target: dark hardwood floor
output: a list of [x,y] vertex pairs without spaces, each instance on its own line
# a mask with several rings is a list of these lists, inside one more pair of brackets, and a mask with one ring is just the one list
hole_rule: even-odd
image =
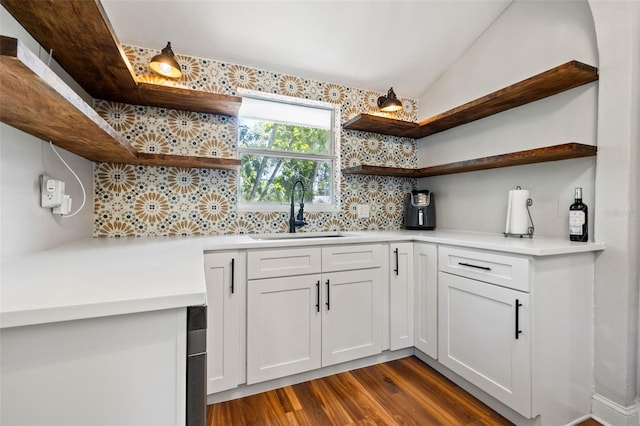
[[576,426],[603,426],[602,424],[597,421],[593,419],[589,419],[583,422]]
[[[207,415],[207,426],[234,425],[332,425],[457,425],[490,426],[511,425],[507,420],[437,372],[413,356],[323,378],[235,400],[209,405]],[[578,426],[602,426],[594,420],[588,420]]]
[[[312,425],[316,426],[332,425],[470,425],[474,426],[489,425],[512,425],[507,420],[443,376],[414,357],[403,359],[363,368],[226,402],[210,405],[207,412],[207,426],[234,425]],[[602,426],[596,420],[587,420],[578,426]]]

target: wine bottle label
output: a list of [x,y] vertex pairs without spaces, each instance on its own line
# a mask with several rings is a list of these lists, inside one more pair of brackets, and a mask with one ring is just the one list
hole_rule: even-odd
[[570,234],[575,235],[581,235],[583,231],[582,232],[582,228],[585,223],[585,213],[582,211],[570,211],[569,216],[569,222]]

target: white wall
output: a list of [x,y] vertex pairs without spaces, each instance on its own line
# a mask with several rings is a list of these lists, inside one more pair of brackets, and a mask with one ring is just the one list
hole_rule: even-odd
[[[514,1],[473,45],[419,98],[419,114],[423,118],[442,112],[573,59],[597,66],[598,58],[591,14],[586,1],[562,2]],[[595,159],[589,158],[421,179],[419,186],[433,191],[436,197],[437,227],[489,232],[504,232],[508,190],[519,186],[530,190],[533,203],[531,211],[536,229],[535,234],[541,236],[568,238],[568,208],[573,200],[574,187],[583,187],[583,200],[590,207],[594,206]],[[428,166],[571,142],[596,145],[598,82],[590,84],[447,131],[422,139],[419,144],[419,166]],[[593,210],[589,215],[591,236],[593,231]]]
[[[640,258],[640,168],[636,163],[636,175],[635,184],[631,189],[631,194],[636,194],[635,203],[630,215],[631,219],[635,217],[636,237],[632,253],[636,254],[636,259]],[[634,149],[631,154],[633,158],[640,159],[640,119],[636,119],[632,139],[636,141],[633,145]],[[633,12],[636,18],[635,23],[635,40],[640,40],[640,3],[634,3],[632,7],[636,8]],[[635,99],[636,103],[636,112],[640,107],[637,102],[640,102],[640,79],[636,78],[634,81],[634,86],[632,93],[638,94]],[[640,348],[637,351],[637,361],[638,365],[636,369],[637,376],[637,394],[640,395]],[[640,53],[636,47],[634,54],[633,60],[636,71],[640,69]],[[635,278],[637,288],[640,289],[640,269],[636,265]],[[640,346],[640,324],[638,327],[638,343]],[[640,321],[640,313],[638,313],[638,321]],[[633,184],[633,176],[631,181]]]
[[[52,215],[51,210],[40,208],[39,176],[44,173],[48,175],[66,181],[66,191],[73,199],[73,211],[80,205],[82,198],[80,187],[75,179],[53,153],[50,147],[41,140],[2,123],[0,127],[0,258],[4,260],[10,257],[49,248],[63,243],[92,235],[93,203],[93,163],[61,149],[57,149],[80,177],[87,191],[87,203],[82,212],[71,218],[65,219]],[[28,46],[35,54],[39,53],[39,46],[19,24],[0,5],[0,27],[3,35],[16,37]],[[77,85],[61,72],[59,66],[52,61],[52,68],[77,90],[86,101],[92,102],[91,97],[77,89]],[[48,55],[40,51],[45,63]]]
[[586,1],[539,1],[515,0],[503,13],[481,36],[419,99],[419,118],[423,119],[477,98],[572,59],[593,65],[597,65],[596,43],[592,17]]
[[598,140],[599,152],[596,173],[596,236],[606,242],[607,248],[596,261],[595,312],[595,392],[593,413],[612,424],[638,424],[639,418],[637,406],[638,384],[637,377],[638,359],[638,266],[640,255],[638,248],[639,183],[638,132],[640,108],[640,4],[635,1],[598,1],[591,1],[600,55],[600,87],[598,117]]
[[534,202],[533,212],[538,234],[566,238],[566,221],[561,210],[569,203],[573,186],[585,186],[585,200],[590,207],[591,237],[606,242],[607,249],[596,258],[594,324],[594,385],[593,414],[613,425],[638,425],[638,340],[639,336],[638,317],[640,194],[639,148],[640,108],[640,1],[529,2],[516,0],[503,14],[459,60],[420,99],[420,117],[425,118],[571,59],[576,59],[599,67],[600,81],[589,85],[421,140],[419,162],[421,166],[573,141],[598,145],[598,158],[580,159],[422,179],[418,185],[436,191],[438,226],[496,232],[503,226],[506,190],[517,184],[531,189]]
[[592,157],[559,162],[545,163],[435,177],[421,180],[418,187],[432,190],[436,201],[437,215],[436,224],[439,229],[461,229],[480,232],[500,233],[505,231],[508,191],[518,186],[529,190],[533,201],[530,210],[535,227],[535,235],[556,238],[568,238],[568,207],[573,201],[574,186],[584,187],[583,197],[585,203],[590,207],[589,216],[589,233],[593,236],[594,202],[593,183],[595,176],[595,161]]

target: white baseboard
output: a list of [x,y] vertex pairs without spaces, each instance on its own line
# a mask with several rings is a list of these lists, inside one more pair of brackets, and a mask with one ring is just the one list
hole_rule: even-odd
[[592,410],[593,418],[606,426],[638,426],[640,419],[638,411],[638,406],[634,405],[629,407],[625,407],[597,393],[592,396]]
[[583,422],[592,418],[591,414],[587,414],[589,415],[585,415],[571,422],[564,426],[575,426],[579,425]]

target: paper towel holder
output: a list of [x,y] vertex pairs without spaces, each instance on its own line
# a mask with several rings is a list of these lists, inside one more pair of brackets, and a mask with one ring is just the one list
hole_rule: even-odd
[[[510,236],[515,237],[523,238],[524,236],[528,236],[529,238],[533,238],[535,228],[534,225],[529,207],[532,206],[533,202],[531,198],[528,198],[526,202],[526,207],[529,218],[529,220],[531,224],[532,225],[528,227],[528,232],[525,234],[519,234],[504,232],[504,234],[505,238]],[[516,190],[521,190],[522,188],[518,185],[517,187],[516,185]]]

